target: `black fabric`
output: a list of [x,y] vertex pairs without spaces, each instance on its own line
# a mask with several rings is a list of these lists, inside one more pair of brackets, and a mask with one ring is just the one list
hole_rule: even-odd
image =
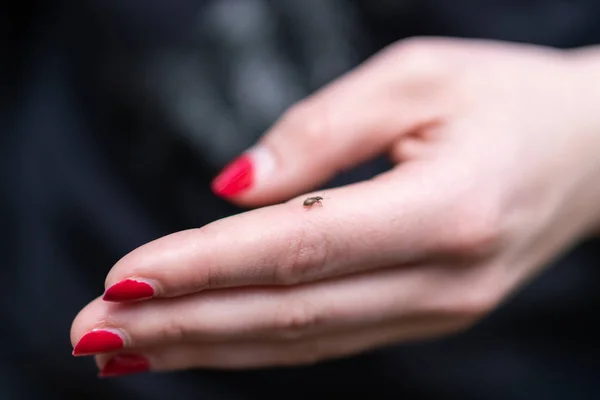
[[[174,231],[195,227],[241,211],[210,194],[210,180],[228,160],[252,143],[286,107],[351,68],[390,42],[413,35],[440,35],[490,38],[571,47],[600,42],[600,3],[595,1],[523,0],[406,1],[242,0],[165,2],[108,0],[97,2],[55,1],[5,2],[1,7],[6,43],[2,61],[2,96],[0,150],[0,220],[2,224],[1,310],[3,354],[0,360],[0,398],[5,399],[122,399],[191,399],[318,398],[364,393],[371,398],[550,399],[600,399],[600,313],[599,242],[585,243],[566,255],[527,288],[470,332],[433,342],[398,346],[351,358],[304,368],[243,372],[192,371],[99,380],[92,360],[72,358],[69,334],[71,320],[86,303],[102,293],[104,277],[115,261],[137,246]],[[336,178],[329,187],[364,179],[388,167],[385,161],[376,160]]]

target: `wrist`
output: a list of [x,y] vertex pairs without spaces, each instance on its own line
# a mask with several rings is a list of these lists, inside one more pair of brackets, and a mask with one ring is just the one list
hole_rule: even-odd
[[577,130],[582,135],[575,135],[576,140],[582,140],[579,147],[580,151],[578,162],[583,167],[586,183],[577,206],[583,208],[588,208],[589,216],[584,232],[587,237],[593,236],[600,237],[600,107],[600,46],[591,46],[570,51],[572,69],[571,73],[575,81],[574,100],[581,123]]

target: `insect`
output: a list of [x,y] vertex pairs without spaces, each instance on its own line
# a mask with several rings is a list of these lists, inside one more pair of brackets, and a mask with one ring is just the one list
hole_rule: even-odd
[[312,207],[315,203],[320,204],[318,205],[322,206],[322,203],[321,202],[324,198],[320,196],[316,196],[312,197],[308,197],[308,198],[304,200],[303,205],[304,206],[308,208]]

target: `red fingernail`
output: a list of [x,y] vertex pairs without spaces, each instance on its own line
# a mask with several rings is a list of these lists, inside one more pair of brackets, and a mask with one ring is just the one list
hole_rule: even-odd
[[254,178],[254,170],[251,158],[247,155],[242,155],[226,166],[222,172],[213,180],[212,189],[215,194],[219,196],[227,197],[236,195],[252,186]]
[[131,279],[125,279],[113,285],[104,292],[103,301],[120,302],[142,300],[151,298],[154,296],[155,292],[154,288],[147,282]]
[[150,365],[148,360],[143,356],[131,354],[119,354],[110,359],[100,372],[99,377],[111,377],[146,372],[150,370]]
[[85,334],[78,342],[73,351],[74,356],[98,354],[99,353],[104,353],[120,349],[124,346],[123,338],[113,330],[97,329],[98,330],[93,330]]

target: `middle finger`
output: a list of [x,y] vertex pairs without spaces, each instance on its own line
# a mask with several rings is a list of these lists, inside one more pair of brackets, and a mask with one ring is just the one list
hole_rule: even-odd
[[[296,339],[324,332],[332,332],[423,315],[428,317],[453,313],[452,306],[445,300],[452,298],[452,304],[459,304],[468,292],[461,289],[469,284],[468,280],[458,285],[459,280],[465,280],[465,274],[454,268],[413,266],[389,269],[293,287],[272,287],[231,289],[205,292],[172,299],[162,299],[130,304],[113,304],[97,299],[80,313],[73,324],[72,335],[76,355],[98,353],[125,348],[157,346],[185,341],[234,341],[254,339]],[[461,318],[459,306],[457,318]]]

